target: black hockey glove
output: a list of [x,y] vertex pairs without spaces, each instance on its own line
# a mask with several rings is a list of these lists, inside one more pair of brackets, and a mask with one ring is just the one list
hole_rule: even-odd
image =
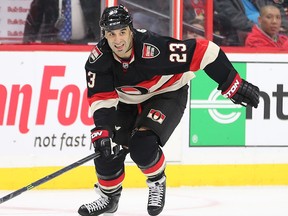
[[237,72],[231,72],[227,79],[225,83],[218,87],[218,90],[222,90],[222,95],[227,98],[230,98],[233,103],[237,104],[241,104],[241,105],[246,107],[248,105],[257,108],[259,103],[259,88],[241,78]]
[[91,140],[96,152],[100,152],[101,156],[102,156],[106,158],[112,159],[119,154],[120,148],[120,146],[113,143],[112,142],[110,136],[111,138],[111,133],[107,130],[105,129],[95,128],[91,130]]

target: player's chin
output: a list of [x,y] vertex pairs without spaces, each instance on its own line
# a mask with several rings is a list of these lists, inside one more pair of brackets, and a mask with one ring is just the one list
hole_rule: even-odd
[[117,54],[117,56],[122,57],[122,55],[126,54],[125,53],[123,49],[119,50],[116,50],[113,52]]

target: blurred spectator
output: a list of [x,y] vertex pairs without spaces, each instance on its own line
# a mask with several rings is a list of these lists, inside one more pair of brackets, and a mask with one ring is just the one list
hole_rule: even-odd
[[169,29],[169,24],[170,18],[169,14],[170,10],[170,1],[166,1],[158,0],[153,1],[152,5],[150,1],[136,0],[119,0],[118,3],[126,6],[129,7],[129,10],[132,15],[133,19],[133,26],[137,29],[146,29],[151,31],[160,35],[168,35],[170,34]]
[[[219,0],[214,0],[214,6],[216,13],[216,19],[218,19],[222,26],[221,33],[222,35],[226,36],[227,40],[225,45],[232,46],[244,45],[245,39],[247,35],[251,31],[254,24],[258,24],[258,19],[256,19],[259,15],[259,11],[263,6],[268,5],[273,5],[278,6],[280,5],[272,0],[231,0],[227,1]],[[288,22],[285,17],[285,13],[283,8],[281,8],[281,14],[283,18],[282,25],[283,29],[288,29]]]
[[288,0],[272,0],[275,1],[273,2],[282,6],[285,12],[287,18],[288,16]]
[[29,13],[28,13],[24,29],[24,36],[23,41],[24,43],[29,42],[34,42],[37,40],[44,42],[53,42],[57,41],[57,35],[58,29],[55,28],[55,24],[58,19],[59,15],[58,0],[51,0],[47,1],[43,0],[33,0],[31,3]]
[[57,42],[78,43],[97,42],[100,38],[100,29],[98,24],[100,17],[100,5],[101,1],[97,0],[71,0],[71,31],[71,37],[64,41],[59,38],[59,32],[64,23],[63,14],[64,7],[61,7],[64,0],[33,0],[30,6],[30,10],[27,16],[24,31],[24,35],[23,42],[26,43],[32,42],[53,43]]
[[[188,0],[192,6],[196,17],[201,16],[205,17],[203,16],[205,16],[205,12],[206,0]],[[184,2],[185,4],[185,1]]]
[[[119,0],[118,3],[129,7],[129,10],[133,17],[133,24],[135,28],[143,28],[151,31],[161,35],[170,35],[170,28],[169,30],[170,22],[170,1],[156,0],[153,1],[153,4],[151,4],[151,1],[135,0]],[[196,18],[196,14],[191,4],[191,0],[183,0],[184,3],[183,10],[184,8],[183,19],[184,22],[189,23]]]
[[[135,28],[143,28],[151,31],[161,35],[170,35],[170,11],[171,7],[170,2],[172,1],[154,0],[152,5],[150,1],[136,0],[119,0],[118,3],[125,5],[129,8],[131,13],[133,17],[133,24]],[[205,31],[204,27],[205,21],[205,14],[206,0],[183,0],[183,39],[199,37],[204,38],[205,36]],[[216,27],[214,32],[215,32],[213,40],[216,43],[220,45],[224,37],[219,34],[218,28]],[[217,26],[217,23],[213,25]]]
[[197,38],[205,38],[205,26],[204,28],[205,23],[203,15],[200,15],[198,16],[190,22],[190,28],[188,28],[186,32],[184,32],[183,36],[184,38],[182,39]]
[[[99,41],[101,37],[101,33],[100,29],[99,24],[101,13],[101,0],[80,0],[80,4],[82,9],[84,18],[86,25],[86,31],[85,42],[97,42]],[[74,19],[78,19],[77,15]],[[71,0],[74,1],[76,0]]]
[[184,3],[183,8],[190,8],[188,9],[184,9],[183,18],[183,39],[194,38],[205,38],[205,8],[206,0],[184,0],[183,5]]
[[[280,8],[283,8],[285,16],[282,16],[282,21],[283,23],[283,18],[285,23],[288,19],[288,0],[272,0],[275,2],[273,3],[279,4]],[[288,34],[288,29],[287,27],[286,32],[285,31],[282,33]],[[283,13],[281,10],[281,14]]]
[[[184,20],[183,33],[183,37],[184,39],[189,38],[205,38],[205,13],[207,1],[205,0],[184,0],[184,8],[187,8],[187,4],[189,4],[190,5],[189,10],[184,10]],[[214,18],[213,27],[213,40],[216,44],[221,45],[223,44],[223,41],[225,41],[225,37],[220,35],[219,27],[219,23],[216,18],[215,20]],[[194,15],[194,19],[185,19],[185,15],[188,13]],[[208,2],[212,4],[212,1]]]
[[258,19],[259,25],[255,25],[253,28],[251,33],[249,33],[246,39],[245,45],[249,47],[273,47],[284,48],[288,50],[288,36],[281,34],[279,34],[281,25],[281,16],[279,8],[276,7],[272,5],[268,5],[263,7],[260,9],[260,15]]

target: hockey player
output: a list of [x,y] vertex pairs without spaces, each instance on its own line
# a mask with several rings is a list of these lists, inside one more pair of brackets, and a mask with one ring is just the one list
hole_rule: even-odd
[[[100,198],[88,204],[84,204],[79,208],[78,213],[83,216],[90,216],[116,212],[122,189],[122,184],[125,175],[124,160],[128,151],[132,159],[147,178],[147,184],[149,189],[147,209],[149,215],[159,215],[163,209],[165,202],[166,183],[165,166],[165,157],[161,149],[169,138],[181,119],[187,103],[188,87],[187,83],[194,77],[194,73],[203,68],[207,75],[218,84],[218,88],[224,96],[231,99],[234,103],[257,108],[259,101],[259,88],[241,78],[221,49],[211,41],[190,39],[183,41],[157,35],[145,30],[137,30],[133,28],[132,18],[128,11],[123,5],[106,8],[103,12],[100,21],[100,26],[103,32],[103,38],[92,51],[85,65],[88,94],[88,98],[96,127],[91,130],[91,139],[96,151],[100,152],[102,156],[94,160],[98,182],[95,187],[99,194]],[[123,146],[122,150],[112,145],[114,143]]]

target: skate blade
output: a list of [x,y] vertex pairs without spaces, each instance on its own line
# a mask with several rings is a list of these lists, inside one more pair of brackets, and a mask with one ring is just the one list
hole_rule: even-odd
[[114,216],[114,213],[104,213],[103,216]]

